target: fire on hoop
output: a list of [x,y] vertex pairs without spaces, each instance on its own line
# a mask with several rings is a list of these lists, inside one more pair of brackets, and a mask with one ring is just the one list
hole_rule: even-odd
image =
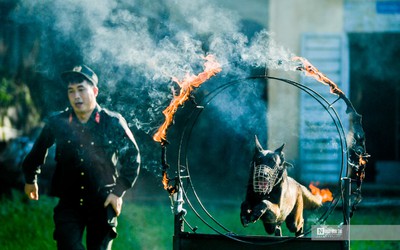
[[347,106],[346,112],[350,114],[353,123],[352,128],[354,136],[353,144],[351,145],[350,152],[350,158],[349,163],[353,168],[356,174],[358,188],[360,188],[363,181],[365,177],[365,170],[367,159],[371,156],[366,152],[365,143],[365,134],[362,128],[361,122],[362,116],[358,114],[350,101],[345,95],[343,91],[331,80],[322,73],[315,67],[306,59],[301,57],[295,57],[291,60],[295,61],[299,61],[302,63],[295,69],[305,72],[306,75],[314,78],[318,81],[330,87],[330,92],[339,96],[339,98],[343,99]]
[[178,108],[184,104],[184,102],[188,100],[192,91],[210,78],[218,73],[222,70],[220,64],[218,63],[213,55],[209,55],[203,58],[207,61],[204,64],[205,70],[197,75],[188,75],[184,80],[180,81],[174,77],[173,80],[179,85],[180,89],[179,95],[174,95],[173,99],[167,108],[163,112],[165,119],[164,123],[159,127],[157,131],[153,136],[153,140],[160,143],[162,147],[162,164],[163,168],[162,177],[162,182],[164,189],[168,191],[171,194],[175,193],[177,188],[176,186],[169,185],[170,180],[168,177],[167,170],[169,166],[166,161],[166,150],[165,146],[167,143],[167,130],[173,122],[174,115],[177,111]]
[[153,137],[153,140],[159,142],[163,145],[166,141],[167,134],[167,130],[172,123],[174,115],[176,112],[179,106],[183,105],[184,102],[188,100],[192,91],[213,76],[218,73],[222,70],[220,65],[215,59],[213,55],[209,55],[204,58],[207,61],[203,64],[205,68],[203,72],[197,75],[190,75],[186,77],[183,81],[173,78],[174,81],[179,85],[180,89],[179,95],[175,95],[172,100],[170,104],[163,112],[165,117],[165,121],[159,128]]

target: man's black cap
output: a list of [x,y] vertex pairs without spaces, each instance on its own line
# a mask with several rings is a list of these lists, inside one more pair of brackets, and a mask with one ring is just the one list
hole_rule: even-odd
[[83,65],[78,65],[73,68],[72,70],[63,72],[61,75],[61,77],[64,82],[68,82],[69,77],[73,76],[74,75],[79,75],[84,77],[88,80],[93,83],[94,86],[97,86],[98,82],[98,78],[95,72],[87,66],[82,64]]

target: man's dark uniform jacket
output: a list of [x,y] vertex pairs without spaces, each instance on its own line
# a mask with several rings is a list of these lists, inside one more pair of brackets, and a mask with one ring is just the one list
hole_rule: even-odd
[[80,206],[103,203],[110,192],[121,197],[127,189],[133,186],[139,173],[140,163],[140,154],[134,138],[125,120],[120,114],[103,109],[97,106],[87,123],[83,124],[79,122],[73,111],[69,109],[49,117],[42,131],[32,149],[23,162],[23,170],[25,175],[26,183],[32,184],[36,182],[40,169],[46,158],[48,148],[55,143],[56,147],[55,159],[57,163],[52,182],[52,194],[73,205]]

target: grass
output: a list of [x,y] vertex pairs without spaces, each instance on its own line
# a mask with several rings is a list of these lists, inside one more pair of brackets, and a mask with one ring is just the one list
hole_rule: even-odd
[[0,217],[1,224],[0,235],[0,245],[3,250],[24,249],[28,250],[39,249],[54,249],[54,245],[52,238],[53,227],[52,222],[52,208],[55,204],[55,200],[41,197],[41,202],[34,203],[22,198],[22,195],[13,191],[11,199],[1,198]]
[[[42,196],[39,201],[28,201],[22,193],[16,191],[9,197],[0,197],[0,249],[5,250],[37,250],[56,249],[55,242],[52,237],[54,227],[52,218],[53,208],[58,201],[52,197]],[[118,236],[113,245],[114,250],[138,249],[163,250],[172,249],[173,225],[173,219],[168,198],[152,201],[125,202],[122,214],[119,218]],[[224,225],[230,231],[243,235],[266,235],[261,223],[255,223],[246,228],[242,227],[239,221],[239,208],[235,205],[212,205],[207,207],[212,216]],[[372,208],[361,207],[356,212],[351,221],[352,224],[377,225],[400,225],[400,209]],[[400,241],[351,241],[351,249],[400,249]],[[216,233],[208,227],[190,209],[186,217],[192,227],[197,226],[199,233]],[[336,211],[327,219],[327,224],[338,224],[342,219],[341,211]],[[224,231],[203,212],[199,212],[206,222],[222,231]],[[290,235],[285,226],[283,226],[283,235]],[[190,231],[189,226],[185,225],[185,231]],[[186,209],[189,204],[185,204]]]
[[[53,238],[53,208],[57,203],[57,199],[45,196],[41,196],[39,201],[31,201],[24,197],[24,195],[18,192],[13,192],[11,197],[4,197],[0,198],[0,249],[5,250],[48,250],[56,249],[56,244]],[[123,206],[123,211],[118,221],[118,236],[113,245],[113,250],[140,249],[152,249],[157,250],[172,249],[173,223],[173,217],[170,210],[168,198],[165,199],[166,203],[162,204],[151,204],[147,203],[137,204],[125,202]]]
[[[355,212],[351,220],[351,225],[400,225],[400,210],[396,207],[374,207],[370,208],[360,206]],[[400,241],[365,241],[355,240],[351,242],[351,249],[374,250],[378,249],[381,250],[385,250],[400,249]],[[337,211],[328,218],[327,224],[334,224],[335,221],[339,221],[342,217],[341,211]],[[386,234],[383,231],[382,234]]]

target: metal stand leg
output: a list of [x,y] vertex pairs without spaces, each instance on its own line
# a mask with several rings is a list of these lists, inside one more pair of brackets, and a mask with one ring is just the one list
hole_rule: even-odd
[[344,245],[343,249],[348,250],[350,249],[350,205],[351,185],[351,179],[348,177],[344,177],[346,178],[342,178],[343,184],[343,205],[344,226],[343,231],[342,230],[344,241]]
[[183,194],[182,190],[180,186],[177,186],[177,191],[173,194],[170,196],[172,205],[172,210],[174,214],[174,235],[178,235],[182,232],[184,231],[183,217],[186,215],[186,211],[183,207],[184,200],[183,199]]
[[174,215],[174,235],[176,236],[183,232],[184,230],[183,217],[182,219],[183,213],[184,212],[180,212],[180,213]]

